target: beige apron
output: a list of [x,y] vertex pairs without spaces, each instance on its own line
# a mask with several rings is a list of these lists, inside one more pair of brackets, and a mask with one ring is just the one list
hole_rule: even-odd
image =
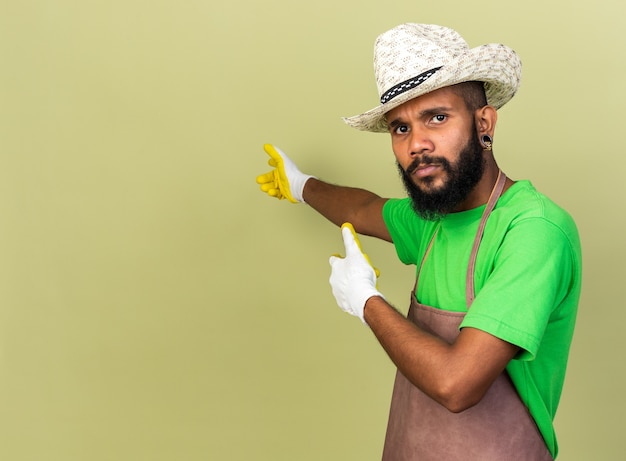
[[[505,369],[498,377],[478,404],[460,413],[452,413],[411,384],[398,370],[395,381],[383,454],[383,461],[401,461],[405,460],[434,461],[547,461],[553,459],[530,413],[519,397]],[[411,305],[407,317],[422,329],[442,338],[449,343],[453,343],[458,335],[464,312],[451,312],[420,304],[416,297],[419,274],[436,236],[434,235],[419,267],[411,299]],[[506,177],[501,171],[482,218],[471,253],[466,282],[466,297],[468,309],[474,298],[474,270],[477,253],[487,219],[503,190]]]

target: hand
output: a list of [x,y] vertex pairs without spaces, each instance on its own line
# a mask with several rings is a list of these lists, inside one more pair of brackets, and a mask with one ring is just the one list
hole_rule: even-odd
[[374,296],[379,296],[384,299],[383,295],[379,293],[376,287],[378,272],[372,265],[367,255],[363,253],[354,228],[350,223],[344,223],[341,228],[346,254],[345,259],[338,256],[331,256],[329,262],[332,268],[330,280],[332,291],[340,308],[350,314],[358,317],[366,324],[363,315],[366,301]]
[[275,197],[281,200],[285,198],[293,203],[304,202],[303,195],[303,191],[306,181],[313,176],[303,174],[289,158],[278,148],[270,144],[265,144],[264,149],[270,157],[268,164],[275,168],[271,172],[261,175],[256,178],[256,182],[260,185],[261,190],[270,196]]

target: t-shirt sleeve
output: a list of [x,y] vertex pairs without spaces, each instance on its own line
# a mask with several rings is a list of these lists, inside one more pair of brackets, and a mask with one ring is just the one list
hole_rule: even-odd
[[493,270],[478,293],[461,326],[477,328],[520,347],[521,351],[517,358],[521,360],[533,360],[536,355],[549,320],[567,294],[571,283],[574,263],[572,247],[565,233],[553,223],[541,218],[529,218],[513,225],[504,238],[495,258]]
[[383,208],[383,218],[391,236],[399,259],[405,264],[416,264],[422,240],[420,237],[424,234],[424,221],[418,219],[411,204],[411,199],[391,199],[386,202]]

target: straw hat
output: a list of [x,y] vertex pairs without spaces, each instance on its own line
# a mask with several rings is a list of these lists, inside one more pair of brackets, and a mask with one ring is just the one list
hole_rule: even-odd
[[342,119],[349,125],[360,130],[376,132],[387,132],[385,113],[409,100],[440,88],[468,81],[483,81],[488,103],[498,109],[511,99],[519,88],[521,76],[521,61],[513,50],[501,44],[487,44],[470,49],[464,39],[455,31],[446,27],[434,25],[407,23],[396,27],[380,35],[375,42],[374,53],[374,68],[381,104],[363,114]]

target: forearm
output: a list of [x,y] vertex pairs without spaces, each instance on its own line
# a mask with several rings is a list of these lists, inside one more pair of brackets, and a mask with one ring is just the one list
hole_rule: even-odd
[[339,226],[346,222],[350,222],[358,233],[378,237],[388,241],[392,241],[382,216],[382,209],[386,200],[371,192],[363,189],[333,185],[311,177],[306,183],[303,192],[304,201],[322,215],[335,224]]
[[374,297],[367,301],[364,316],[365,320],[385,351],[403,375],[418,388],[435,400],[446,406],[446,385],[443,381],[449,375],[446,371],[449,360],[448,356],[450,346],[442,340],[425,332],[409,321],[381,298]]
[[449,344],[437,337],[421,329],[407,319],[381,298],[373,297],[367,301],[364,313],[365,320],[390,358],[406,378],[425,393],[451,411],[462,411],[478,403],[492,383],[514,355],[517,349],[513,346],[478,330],[464,329],[455,343]]

